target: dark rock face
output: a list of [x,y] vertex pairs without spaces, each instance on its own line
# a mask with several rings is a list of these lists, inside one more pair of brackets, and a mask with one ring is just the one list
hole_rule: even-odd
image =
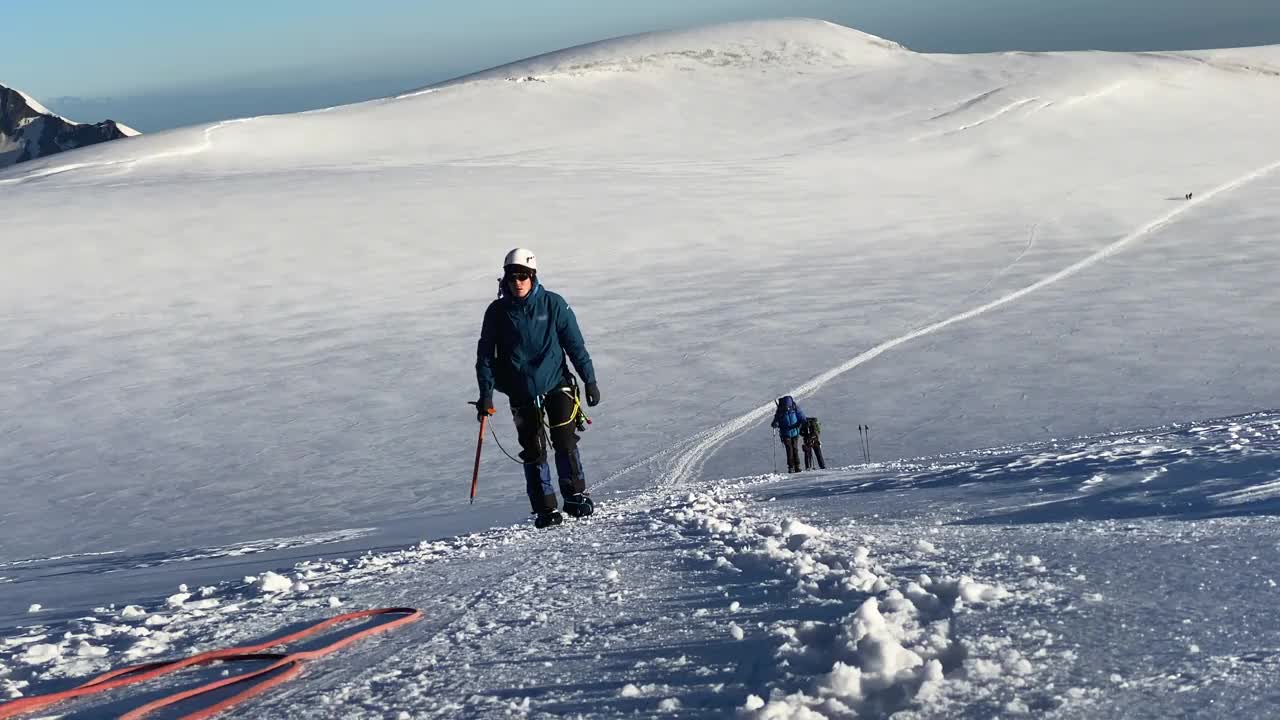
[[137,135],[137,131],[111,120],[93,124],[75,123],[50,112],[24,93],[0,85],[0,168],[20,162],[102,142]]

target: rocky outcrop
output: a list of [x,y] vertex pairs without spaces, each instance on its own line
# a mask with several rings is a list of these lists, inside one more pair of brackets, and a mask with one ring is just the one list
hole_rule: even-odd
[[76,123],[51,112],[23,92],[0,85],[0,168],[21,162],[102,142],[133,136],[140,133],[125,125],[109,120],[93,124]]

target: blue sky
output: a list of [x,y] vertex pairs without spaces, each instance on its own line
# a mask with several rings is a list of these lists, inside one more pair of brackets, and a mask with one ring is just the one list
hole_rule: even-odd
[[82,122],[114,118],[146,131],[229,117],[307,109],[379,97],[538,53],[611,36],[743,18],[817,16],[892,39],[917,50],[940,52],[1091,49],[1172,49],[1280,43],[1280,3],[1257,0],[963,0],[587,0],[469,0],[460,3],[437,0],[224,0],[212,3],[158,2],[151,0],[66,0],[56,3],[19,3],[5,8],[6,61],[0,81],[26,91],[54,109]]

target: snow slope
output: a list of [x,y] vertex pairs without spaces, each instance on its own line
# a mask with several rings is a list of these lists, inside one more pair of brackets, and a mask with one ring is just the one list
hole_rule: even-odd
[[[557,53],[395,98],[291,116],[253,118],[148,135],[0,171],[0,212],[13,227],[38,228],[38,237],[5,234],[0,280],[0,390],[10,401],[0,423],[6,499],[0,511],[0,623],[11,651],[0,659],[15,692],[46,689],[110,663],[262,637],[289,621],[331,613],[329,594],[347,606],[410,603],[432,610],[430,622],[321,667],[277,700],[292,714],[490,715],[512,701],[516,712],[657,713],[668,698],[699,711],[785,716],[885,711],[905,702],[935,716],[1152,707],[1183,678],[1198,707],[1249,709],[1262,686],[1250,668],[1274,668],[1270,629],[1252,613],[1271,601],[1273,451],[1157,491],[1140,483],[1114,496],[1105,466],[1146,467],[1127,457],[1077,461],[1053,441],[1280,407],[1276,373],[1279,155],[1269,138],[1280,101],[1280,48],[1187,53],[926,55],[826,22],[788,19],[622,39]],[[603,516],[554,536],[500,528],[523,516],[518,470],[488,442],[476,506],[465,505],[474,435],[472,351],[503,252],[519,244],[539,252],[544,282],[574,303],[605,394],[582,448]],[[963,477],[890,464],[800,482],[770,477],[776,444],[765,422],[770,399],[789,392],[824,423],[827,457],[838,467],[859,460],[858,424],[870,424],[873,461],[1005,446],[1011,457]],[[301,563],[329,579],[284,597],[231,580]],[[1249,453],[1226,423],[1206,448],[1189,435],[1161,464]],[[765,615],[746,624],[731,619],[720,554]],[[118,615],[130,604],[180,623],[152,638]],[[1177,618],[1157,601],[1173,587],[1194,594],[1195,614]],[[1211,616],[1219,587],[1247,618],[1237,626]],[[1044,492],[1043,478],[1058,477],[1051,506],[994,502]],[[1083,614],[1119,580],[1125,601]],[[1034,553],[1051,569],[1054,589],[1035,587]],[[214,589],[163,607],[179,584]],[[1189,569],[1180,542],[1213,564]],[[797,588],[793,560],[820,577]],[[514,445],[511,422],[499,413],[498,440]],[[1266,415],[1247,426],[1270,448]],[[964,588],[992,607],[970,616]],[[1145,561],[1161,581],[1131,582]],[[990,599],[962,577],[1011,594]],[[1059,658],[1045,632],[1076,654]],[[1184,618],[1207,631],[1176,635]],[[529,604],[551,603],[545,622]]]
[[[105,605],[65,622],[31,623],[0,648],[10,694],[63,687],[73,678],[154,657],[242,644],[355,607],[413,605],[426,611],[424,621],[310,666],[305,676],[229,715],[251,717],[583,717],[651,716],[771,718],[923,717],[1265,717],[1275,702],[1268,694],[1280,653],[1280,632],[1271,620],[1280,568],[1273,515],[1280,503],[1280,415],[1265,413],[1135,432],[853,467],[838,471],[666,484],[620,500],[603,516],[543,532],[524,525],[386,551],[318,560],[199,587],[183,585],[134,605]],[[99,717],[138,705],[140,693],[126,691],[75,705],[80,717]]]

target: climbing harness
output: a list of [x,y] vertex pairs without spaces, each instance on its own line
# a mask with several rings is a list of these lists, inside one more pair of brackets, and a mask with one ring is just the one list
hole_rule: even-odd
[[[581,403],[579,389],[575,377],[570,373],[568,383],[557,388],[552,392],[563,392],[573,399],[573,408],[567,421],[548,426],[545,421],[545,396],[534,397],[534,406],[543,411],[538,413],[538,420],[540,425],[539,432],[542,436],[543,448],[551,447],[549,435],[549,430],[566,426],[573,423],[579,432],[584,432],[593,421],[586,413]],[[501,451],[513,462],[523,465],[537,464],[524,462],[507,451],[500,441],[492,425],[488,427],[491,435]]]

